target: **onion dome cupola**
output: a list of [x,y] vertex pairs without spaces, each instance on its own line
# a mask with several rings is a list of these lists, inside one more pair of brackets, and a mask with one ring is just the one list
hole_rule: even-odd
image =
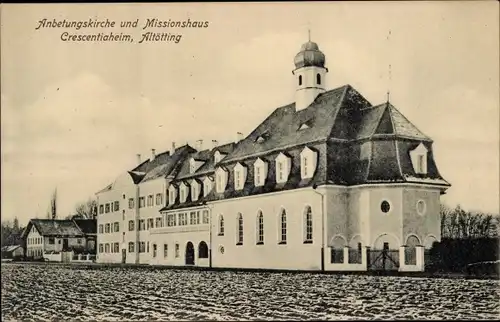
[[325,55],[320,50],[318,45],[310,40],[302,45],[300,51],[296,55],[294,59],[295,69],[293,70],[296,80],[296,88],[295,103],[296,111],[306,108],[315,100],[317,96],[325,91],[325,76],[328,70],[325,66]]
[[319,49],[318,45],[314,42],[309,41],[302,45],[300,52],[296,54],[294,61],[296,69],[304,67],[312,66],[324,68],[325,62],[325,55]]

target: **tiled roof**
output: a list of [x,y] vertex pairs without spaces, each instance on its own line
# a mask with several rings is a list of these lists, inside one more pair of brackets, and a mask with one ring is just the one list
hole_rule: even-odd
[[146,172],[140,182],[144,182],[169,175],[178,165],[181,162],[190,154],[197,151],[188,145],[184,145],[176,149],[173,155],[171,157],[169,152],[166,152],[159,155],[152,161],[148,161],[140,165],[132,171],[137,171]]
[[181,167],[181,169],[176,177],[176,180],[183,179],[188,179],[194,177],[198,177],[202,175],[206,175],[214,173],[215,168],[215,157],[214,157],[216,150],[223,154],[228,154],[234,149],[235,143],[231,142],[223,145],[218,146],[210,150],[200,151],[203,152],[203,157],[206,161],[193,175],[189,171],[189,157],[186,158]]
[[34,224],[35,227],[42,236],[63,236],[82,237],[85,235],[82,231],[73,220],[47,219],[31,219],[28,225],[23,233],[23,238],[27,235],[31,229]]
[[[194,174],[190,174],[185,165],[175,180],[197,177],[214,172],[214,167],[221,166],[230,173],[224,194],[217,194],[214,189],[205,197],[201,196],[197,201],[192,202],[189,195],[186,203],[169,205],[162,210],[182,208],[203,204],[208,201],[298,188],[323,184],[352,185],[371,183],[384,183],[407,182],[409,177],[417,177],[411,163],[409,152],[419,144],[424,143],[428,150],[427,174],[422,176],[435,183],[446,184],[440,175],[435,164],[432,153],[432,141],[412,124],[393,106],[389,102],[374,106],[348,84],[319,95],[310,106],[297,112],[293,103],[276,109],[244,139],[235,145],[233,150],[217,165],[213,164],[213,149],[209,161]],[[300,153],[305,146],[318,151],[319,157],[316,171],[312,179],[302,180],[300,173]],[[275,180],[275,159],[280,152],[286,153],[291,159],[292,169],[286,184],[277,184]],[[255,187],[253,183],[253,164],[258,157],[268,163],[268,177],[264,187]],[[233,168],[238,162],[247,167],[248,171],[246,184],[242,190],[235,191],[232,173]],[[362,148],[368,151],[363,153],[361,145],[367,141],[371,144]]]

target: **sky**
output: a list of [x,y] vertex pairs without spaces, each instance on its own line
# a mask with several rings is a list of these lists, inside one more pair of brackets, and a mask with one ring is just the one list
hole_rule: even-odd
[[[87,200],[121,174],[135,166],[137,152],[147,159],[153,147],[158,153],[168,150],[172,142],[181,145],[203,139],[205,147],[214,139],[224,143],[235,140],[237,131],[247,135],[276,108],[294,101],[293,58],[308,37],[308,28],[326,57],[328,90],[349,83],[374,105],[384,103],[389,89],[391,102],[424,133],[434,140],[433,149],[439,172],[453,185],[442,198],[443,203],[453,207],[458,204],[467,209],[499,213],[499,17],[498,2],[437,2],[349,2],[160,4],[1,4],[1,209],[2,221],[18,217],[22,224],[35,217],[44,218],[48,209],[52,192],[57,187],[59,216],[63,217],[71,213],[77,203]],[[146,31],[182,34],[180,42],[113,43],[109,42],[64,42],[59,39],[62,32],[86,34],[112,31],[108,29],[80,29],[36,28],[40,19],[74,20],[107,19],[117,21],[139,19],[139,28],[113,28],[113,33],[128,32],[137,40]],[[146,19],[209,21],[209,27],[200,29],[141,29]]]

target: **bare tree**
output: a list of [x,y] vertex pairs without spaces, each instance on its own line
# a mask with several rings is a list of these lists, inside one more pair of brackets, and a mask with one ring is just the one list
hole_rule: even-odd
[[441,206],[441,233],[443,237],[464,239],[467,238],[473,238],[492,237],[498,235],[498,221],[497,216],[480,212],[474,212],[463,210],[459,204],[455,209],[451,209],[445,206]]
[[77,204],[75,208],[75,216],[88,219],[94,219],[96,215],[97,204],[97,200],[95,199],[89,198],[86,202],[82,202]]

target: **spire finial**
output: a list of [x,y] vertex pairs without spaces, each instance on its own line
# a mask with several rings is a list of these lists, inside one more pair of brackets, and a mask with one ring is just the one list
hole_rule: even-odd
[[[389,52],[390,54],[390,48],[389,48],[388,48],[388,52],[387,55],[389,59],[388,70],[388,80],[387,99],[387,103],[389,103],[390,97],[390,91],[392,78],[392,74],[391,71],[392,67],[390,61]],[[390,37],[392,33],[390,29],[387,36],[388,46],[388,47],[390,47],[390,41]]]
[[310,43],[311,39],[311,32],[309,27],[308,29],[308,40]]

